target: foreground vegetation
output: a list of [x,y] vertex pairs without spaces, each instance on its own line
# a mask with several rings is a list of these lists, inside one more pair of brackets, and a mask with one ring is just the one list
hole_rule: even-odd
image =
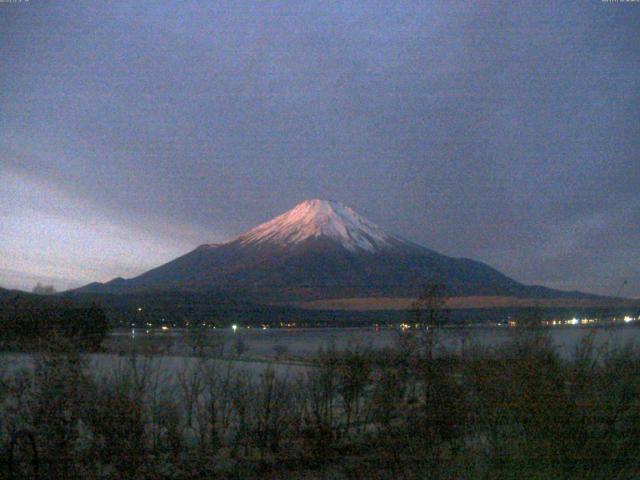
[[6,298],[0,301],[0,351],[39,351],[51,345],[52,336],[57,336],[74,346],[76,350],[89,352],[98,351],[111,329],[110,322],[102,308],[95,304],[78,304],[62,299],[52,299],[34,295],[26,296],[17,295],[10,298]]
[[470,479],[636,478],[640,473],[640,463],[636,454],[640,445],[640,352],[632,347],[619,350],[595,349],[592,336],[587,338],[571,360],[562,360],[550,345],[544,330],[522,327],[509,345],[497,351],[480,351],[469,346],[461,355],[433,355],[438,340],[434,328],[399,333],[397,347],[379,352],[356,346],[347,351],[322,351],[304,374],[288,378],[267,367],[256,379],[243,370],[216,361],[199,349],[200,357],[166,379],[167,372],[154,367],[147,357],[131,354],[109,373],[91,373],[76,343],[61,335],[50,339],[47,350],[33,355],[33,369],[3,374],[0,387],[0,474],[5,478],[136,478],[145,479],[242,478],[411,479],[415,478]]

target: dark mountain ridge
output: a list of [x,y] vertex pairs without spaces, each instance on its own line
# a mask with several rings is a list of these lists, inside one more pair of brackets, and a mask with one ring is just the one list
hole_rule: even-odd
[[310,200],[226,243],[203,245],[184,255],[132,279],[117,278],[104,284],[92,283],[76,291],[87,293],[116,293],[177,290],[192,291],[216,291],[244,295],[253,301],[282,303],[329,298],[364,297],[410,297],[418,295],[426,282],[441,282],[450,296],[502,296],[526,298],[603,298],[579,292],[566,292],[539,286],[523,285],[484,263],[465,258],[453,258],[392,235],[340,203],[320,200]]

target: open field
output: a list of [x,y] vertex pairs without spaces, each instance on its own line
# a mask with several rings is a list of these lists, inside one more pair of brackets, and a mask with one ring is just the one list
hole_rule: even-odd
[[[533,307],[556,308],[620,308],[627,307],[638,308],[640,301],[633,299],[589,298],[521,298],[506,296],[488,296],[469,296],[451,297],[447,299],[446,307],[453,309],[517,308]],[[367,297],[365,298],[347,298],[325,299],[299,302],[295,305],[306,309],[317,310],[375,311],[380,310],[405,310],[411,307],[416,298],[396,297]]]
[[[304,372],[309,366],[283,362],[253,361],[249,359],[228,360],[224,359],[207,359],[207,362],[212,363],[221,371],[231,369],[255,380],[270,366],[278,376],[292,378]],[[174,382],[177,375],[180,371],[195,368],[200,359],[195,357],[187,356],[150,356],[138,355],[135,361],[139,369],[160,372],[163,382],[171,386]],[[105,354],[87,354],[86,357],[90,371],[99,378],[109,376],[114,372],[132,369],[133,359],[130,355],[116,355],[107,353]],[[6,374],[12,374],[24,369],[30,370],[34,363],[34,358],[31,354],[23,353],[5,353],[0,355],[0,361]]]

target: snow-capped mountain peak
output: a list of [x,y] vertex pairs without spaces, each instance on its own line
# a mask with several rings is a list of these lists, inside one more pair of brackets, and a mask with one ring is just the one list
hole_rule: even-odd
[[402,241],[384,232],[382,228],[361,216],[348,206],[338,202],[316,199],[302,202],[283,214],[267,222],[260,225],[240,236],[237,240],[244,245],[264,243],[273,243],[284,246],[300,243],[308,239],[324,237],[338,242],[345,248],[351,251],[363,250],[371,252],[390,247],[397,243]]
[[262,302],[277,303],[313,300],[396,297],[409,298],[418,294],[426,280],[433,279],[446,285],[455,296],[514,296],[519,298],[580,298],[580,294],[559,292],[541,287],[527,287],[482,263],[445,256],[421,246],[386,233],[379,227],[341,203],[321,200],[308,200],[279,216],[226,243],[201,246],[188,253],[132,279],[89,285],[78,291],[97,293],[116,293],[146,291],[202,291],[208,293],[202,299],[217,291]]

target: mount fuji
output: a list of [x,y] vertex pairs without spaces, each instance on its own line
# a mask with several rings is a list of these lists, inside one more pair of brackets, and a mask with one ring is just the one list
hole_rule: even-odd
[[227,243],[202,245],[187,254],[132,279],[118,278],[104,284],[94,283],[81,288],[77,292],[100,293],[123,293],[141,291],[176,290],[233,292],[254,300],[265,302],[291,303],[350,298],[408,298],[417,295],[426,282],[433,281],[443,284],[449,295],[460,297],[583,298],[596,297],[576,292],[563,292],[539,286],[523,285],[485,264],[473,260],[446,256],[389,233],[342,203],[315,199],[302,202],[287,212],[252,229]]

